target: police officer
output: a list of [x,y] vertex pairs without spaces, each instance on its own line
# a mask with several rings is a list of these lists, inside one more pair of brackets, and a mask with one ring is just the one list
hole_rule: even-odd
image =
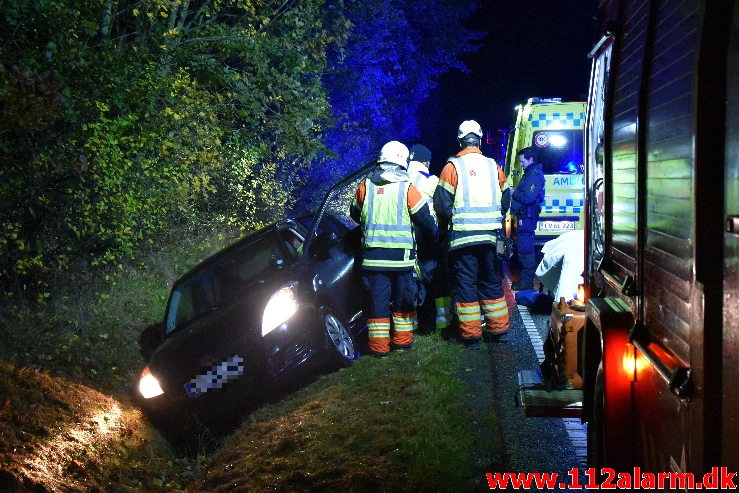
[[480,316],[484,316],[487,333],[497,338],[509,329],[509,314],[497,264],[499,260],[495,248],[497,232],[502,226],[501,204],[502,198],[497,165],[493,159],[485,157],[480,150],[480,142],[483,134],[480,125],[472,119],[461,123],[458,129],[458,141],[461,149],[443,168],[434,197],[434,206],[441,231],[446,233],[446,242],[449,252],[449,260],[454,276],[455,307],[458,320],[459,338],[471,349],[479,348],[479,342],[483,335]]
[[[426,241],[436,242],[437,233],[436,226],[426,202],[419,191],[410,183],[406,169],[410,152],[405,145],[397,141],[390,141],[382,147],[378,160],[378,166],[359,186],[350,207],[350,216],[361,225],[363,234],[362,265],[364,283],[371,296],[368,319],[369,337],[369,351],[376,356],[386,356],[391,348],[391,328],[392,332],[392,347],[399,349],[411,349],[413,341],[413,323],[416,316],[415,309],[416,287],[413,275],[416,262],[416,247],[413,227],[420,229]],[[389,304],[392,299],[392,310]]]
[[534,236],[545,194],[545,179],[542,169],[542,164],[538,162],[538,150],[533,147],[527,147],[522,149],[517,153],[520,164],[524,171],[521,179],[511,195],[511,212],[517,216],[517,252],[521,267],[520,280],[511,285],[513,290],[533,289],[533,283],[536,264],[536,258],[534,242]]

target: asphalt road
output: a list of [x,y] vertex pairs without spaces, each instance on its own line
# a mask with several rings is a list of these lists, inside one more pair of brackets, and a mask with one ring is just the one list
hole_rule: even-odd
[[586,451],[585,444],[586,428],[577,418],[548,418],[526,417],[523,409],[516,404],[516,394],[518,383],[517,375],[519,370],[536,370],[543,359],[542,342],[547,335],[550,315],[530,313],[526,307],[515,304],[512,292],[508,291],[511,319],[510,330],[499,342],[489,344],[487,352],[491,359],[493,386],[493,404],[500,420],[503,437],[507,452],[506,462],[511,472],[558,473],[560,480],[566,483],[569,479],[568,472],[573,468],[579,468],[582,476],[582,470],[585,466]]

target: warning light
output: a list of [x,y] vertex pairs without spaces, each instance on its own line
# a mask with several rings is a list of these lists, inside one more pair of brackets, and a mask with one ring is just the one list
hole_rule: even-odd
[[634,381],[636,374],[636,349],[634,345],[630,343],[627,343],[623,353],[622,364],[622,368],[626,376],[629,380]]
[[645,359],[637,353],[637,349],[634,344],[627,343],[624,352],[622,360],[622,368],[627,378],[631,381],[635,381],[639,373],[644,370],[647,363]]

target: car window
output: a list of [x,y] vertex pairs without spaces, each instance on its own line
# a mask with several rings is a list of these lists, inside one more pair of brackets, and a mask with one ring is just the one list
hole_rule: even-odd
[[303,236],[290,229],[286,229],[279,232],[284,242],[286,248],[290,255],[294,257],[301,256],[303,251],[303,244],[304,240]]
[[281,247],[276,236],[271,234],[262,236],[252,241],[236,247],[195,273],[188,279],[176,286],[171,295],[166,318],[166,334],[231,301],[237,293],[262,279],[271,268],[282,263],[287,255],[286,247]]
[[[321,221],[317,228],[316,233],[320,234],[325,231],[326,232],[335,234],[337,238],[342,238],[349,230],[353,229],[358,225],[349,216],[328,214],[323,216]],[[311,217],[300,220],[308,229],[310,227],[312,219]]]

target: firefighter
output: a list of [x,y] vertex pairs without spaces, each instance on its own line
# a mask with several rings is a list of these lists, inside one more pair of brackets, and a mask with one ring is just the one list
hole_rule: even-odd
[[434,204],[440,231],[445,232],[450,264],[454,277],[454,304],[458,322],[458,337],[469,349],[477,349],[483,336],[481,314],[485,321],[486,333],[496,339],[509,330],[509,314],[497,264],[499,260],[495,247],[498,232],[502,226],[501,203],[503,198],[500,185],[498,167],[494,160],[483,155],[480,149],[480,142],[483,134],[480,125],[472,119],[461,123],[458,129],[458,140],[461,150],[447,162],[440,175],[440,180],[434,195]]
[[[435,315],[434,300],[437,296],[435,292],[443,289],[443,283],[446,276],[442,277],[439,273],[438,250],[435,244],[424,240],[417,235],[418,253],[417,273],[419,278],[419,293],[417,301],[418,323],[418,332],[424,334],[432,334],[435,330]],[[433,206],[433,195],[438,182],[438,177],[429,171],[430,163],[432,154],[430,150],[421,144],[414,144],[410,149],[410,158],[407,171],[411,182],[421,193],[435,221]],[[442,288],[436,286],[442,283]]]
[[538,150],[532,146],[521,149],[517,154],[524,172],[520,181],[511,195],[511,212],[517,216],[517,238],[516,242],[518,258],[521,265],[520,279],[512,284],[511,288],[516,291],[528,289],[533,289],[533,283],[536,264],[536,256],[534,242],[535,232],[545,194],[545,179],[542,169],[542,164],[538,162]]
[[368,312],[369,348],[371,354],[382,357],[387,355],[391,348],[391,331],[392,335],[392,347],[398,349],[411,349],[413,341],[413,322],[416,316],[416,287],[414,277],[414,269],[416,262],[416,244],[414,236],[414,227],[420,230],[425,241],[435,242],[437,238],[437,229],[427,204],[418,190],[410,183],[406,169],[408,165],[409,151],[405,145],[397,141],[390,141],[382,147],[378,160],[378,166],[359,186],[350,207],[350,216],[361,225],[363,234],[362,263],[363,281],[370,294],[370,307]]

